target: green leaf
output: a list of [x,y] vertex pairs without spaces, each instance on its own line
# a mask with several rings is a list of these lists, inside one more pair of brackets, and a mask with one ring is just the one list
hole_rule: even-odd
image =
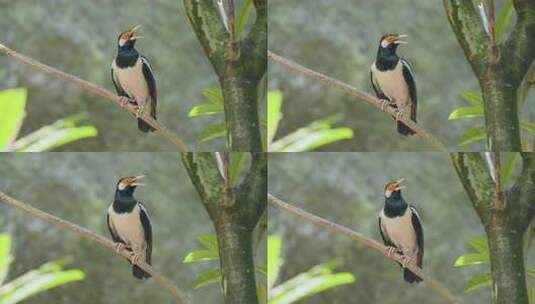
[[25,114],[25,107],[27,95],[27,91],[24,89],[12,89],[8,90],[0,91],[0,151],[6,151],[11,142],[16,138],[23,121]]
[[355,279],[353,275],[349,273],[338,273],[334,274],[315,276],[310,278],[304,277],[294,286],[292,288],[286,289],[284,285],[277,286],[273,291],[277,295],[269,299],[268,304],[280,304],[293,303],[305,299],[329,289],[339,286],[355,282]]
[[187,254],[183,261],[183,263],[191,263],[209,261],[213,260],[217,260],[220,258],[219,257],[218,253],[211,250],[194,250]]
[[486,237],[478,237],[472,239],[468,242],[471,247],[476,251],[479,253],[489,255],[489,249],[488,242]]
[[325,130],[313,132],[306,135],[302,137],[298,140],[287,146],[280,152],[298,152],[311,151],[319,147],[341,140],[353,138],[353,131],[348,128],[336,128],[338,129]]
[[209,271],[205,272],[195,279],[194,283],[194,287],[195,289],[203,287],[211,284],[216,283],[221,281],[221,274],[219,269],[217,270]]
[[466,283],[465,288],[465,292],[470,292],[480,288],[487,287],[492,285],[492,277],[490,272],[486,272],[474,276]]
[[475,265],[485,264],[489,264],[490,263],[490,259],[488,254],[476,253],[472,253],[474,254],[466,254],[461,256],[456,259],[454,266],[457,267],[461,267]]
[[34,295],[67,283],[76,281],[83,280],[85,275],[81,270],[69,270],[67,271],[62,271],[43,274],[38,276],[10,293],[6,294],[0,296],[0,302],[3,304],[13,304],[18,303]]
[[463,107],[455,109],[451,112],[448,118],[449,120],[468,119],[483,117],[483,109],[480,107]]
[[244,0],[241,5],[237,12],[236,18],[235,31],[235,35],[238,39],[240,38],[242,33],[245,28],[248,19],[252,10],[252,0]]
[[188,114],[188,117],[195,117],[211,115],[223,113],[224,109],[222,104],[208,103],[206,103],[193,107]]
[[507,27],[511,18],[513,10],[513,0],[507,0],[507,1],[497,15],[495,25],[496,40],[501,41],[507,29]]
[[199,136],[198,140],[199,142],[203,142],[217,138],[226,136],[226,128],[224,123],[219,123],[217,124],[213,124],[206,126]]
[[11,239],[9,235],[7,234],[0,234],[0,285],[1,287],[6,278],[9,270],[9,266],[12,260],[12,258],[10,254],[11,246]]
[[535,123],[527,122],[521,122],[521,128],[527,131],[531,134],[535,136]]
[[267,240],[268,244],[267,253],[267,268],[268,288],[272,287],[278,276],[281,267],[283,263],[283,260],[281,255],[282,251],[282,240],[280,236],[274,235],[269,235]]
[[478,107],[482,108],[483,106],[483,99],[480,91],[469,90],[471,91],[466,91],[461,94],[464,99],[473,107]]
[[282,92],[278,91],[268,91],[268,110],[267,117],[268,115],[267,124],[267,140],[268,144],[272,142],[275,136],[276,132],[278,128],[278,125],[282,117],[281,109],[282,105]]
[[511,180],[512,173],[514,172],[514,169],[518,163],[519,157],[519,153],[515,152],[511,152],[513,153],[506,153],[505,161],[503,167],[502,165],[501,180],[501,184],[507,187]]
[[486,131],[485,127],[481,126],[476,126],[478,127],[472,127],[467,130],[461,137],[459,141],[459,145],[465,145],[476,141],[483,140],[486,138]]
[[82,126],[80,127],[70,128],[58,130],[47,133],[46,137],[39,138],[37,141],[28,146],[17,149],[17,152],[37,152],[48,151],[75,141],[82,139],[94,137],[99,133],[96,128],[92,126]]
[[211,102],[215,104],[219,104],[223,107],[224,101],[223,94],[221,89],[219,88],[207,88],[203,89],[202,94]]
[[261,273],[262,274],[267,275],[267,265],[256,265],[255,268],[257,273]]
[[214,234],[203,234],[197,238],[198,242],[207,249],[218,253],[219,251],[217,236]]

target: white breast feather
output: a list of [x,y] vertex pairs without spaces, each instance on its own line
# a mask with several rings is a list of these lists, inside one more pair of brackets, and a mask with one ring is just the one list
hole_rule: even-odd
[[382,210],[380,215],[382,224],[388,236],[397,247],[401,248],[404,253],[415,253],[418,249],[416,234],[412,224],[412,214],[408,208],[404,215],[399,217],[391,218],[386,217],[383,210]]
[[134,98],[138,103],[146,103],[149,99],[149,93],[148,86],[143,73],[143,66],[140,58],[134,66],[125,68],[117,68],[115,61],[114,61],[112,66],[117,79],[120,85],[130,98]]
[[140,252],[145,250],[147,245],[145,239],[145,235],[144,230],[141,223],[140,216],[140,208],[137,204],[130,213],[123,213],[119,214],[114,211],[111,205],[107,213],[110,215],[110,220],[115,228],[119,237],[135,249]]
[[403,108],[408,105],[410,105],[410,97],[409,90],[404,78],[403,73],[403,65],[399,63],[396,66],[393,70],[383,71],[379,71],[374,63],[371,68],[374,77],[380,89],[388,98],[396,103],[399,108]]

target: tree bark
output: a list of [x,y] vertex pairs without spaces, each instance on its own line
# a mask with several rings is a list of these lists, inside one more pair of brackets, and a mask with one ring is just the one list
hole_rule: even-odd
[[267,205],[267,156],[263,153],[253,153],[251,165],[242,182],[227,191],[229,185],[219,171],[214,156],[210,153],[182,153],[182,161],[201,199],[201,202],[210,216],[216,231],[220,252],[222,284],[226,304],[249,304],[258,302],[256,287],[253,239],[253,233]]
[[213,1],[184,0],[184,5],[187,15],[200,42],[218,77],[223,94],[225,105],[225,123],[227,131],[227,144],[233,151],[252,152],[262,152],[262,144],[258,114],[259,85],[267,71],[267,0],[253,0],[256,11],[256,19],[247,36],[239,41],[231,41],[231,35],[225,28],[218,14],[217,9]]
[[[527,94],[517,92],[522,88],[523,81],[535,58],[535,50],[532,46],[535,42],[535,2],[531,0],[513,0],[514,8],[517,14],[517,21],[512,32],[505,41],[497,45],[493,45],[496,41],[495,37],[489,37],[485,30],[483,22],[490,22],[486,20],[482,21],[472,1],[443,0],[444,5],[449,22],[479,82],[484,102],[485,123],[487,134],[487,146],[490,151],[521,151],[520,126],[518,115],[518,101]],[[494,34],[492,20],[489,25],[491,29],[490,35]]]
[[[493,284],[492,293],[493,303],[500,304],[512,303],[527,304],[529,300],[527,291],[524,258],[525,249],[524,244],[525,237],[529,231],[529,227],[535,215],[535,206],[532,202],[535,189],[535,155],[531,153],[522,154],[523,163],[521,173],[511,188],[499,195],[495,183],[483,158],[479,153],[457,153],[451,155],[453,164],[467,194],[484,227],[488,238]],[[496,204],[496,200],[500,200],[500,204]]]

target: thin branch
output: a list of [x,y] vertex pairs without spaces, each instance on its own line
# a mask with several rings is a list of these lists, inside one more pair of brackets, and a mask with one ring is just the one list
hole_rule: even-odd
[[[402,255],[396,253],[391,256],[389,256],[386,250],[386,247],[378,242],[363,235],[339,224],[334,223],[296,207],[289,204],[277,198],[270,194],[268,194],[268,200],[273,205],[297,216],[304,220],[321,227],[331,232],[345,236],[355,241],[363,244],[379,252],[388,258],[399,263],[403,263]],[[457,303],[456,299],[450,291],[439,283],[427,275],[417,266],[410,264],[406,267],[418,276],[422,278],[424,283],[445,299],[449,303]]]
[[[335,88],[350,96],[355,97],[375,107],[383,112],[396,117],[397,111],[391,107],[384,107],[382,101],[365,92],[359,90],[345,83],[320,73],[307,68],[285,58],[270,51],[268,51],[268,57],[272,60],[284,66],[293,71],[300,73],[307,77],[318,81],[327,85]],[[400,120],[412,130],[414,131],[419,138],[438,151],[446,152],[448,151],[445,145],[411,120],[404,117],[400,117]]]
[[227,0],[228,4],[228,17],[229,27],[228,25],[229,31],[229,60],[232,62],[236,61],[238,57],[238,50],[239,50],[236,39],[235,34],[236,36],[235,27],[235,7],[234,0]]
[[[71,230],[80,237],[94,242],[131,261],[131,256],[128,250],[124,249],[120,252],[117,252],[115,243],[112,241],[87,229],[33,207],[23,202],[17,200],[9,196],[2,192],[0,192],[0,202],[28,213],[32,216],[47,222],[61,229]],[[136,265],[151,275],[156,283],[169,290],[178,301],[180,303],[191,304],[191,301],[187,298],[185,294],[176,287],[173,282],[154,271],[154,269],[148,264],[143,261],[139,261]]]
[[[33,59],[23,55],[7,47],[0,43],[0,53],[3,53],[12,58],[33,68],[41,71],[49,75],[58,79],[72,83],[87,91],[94,93],[106,99],[114,102],[119,105],[121,105],[121,98],[117,95],[97,85],[84,80],[77,77],[41,63]],[[158,122],[149,115],[144,113],[140,118],[142,119],[155,129],[157,134],[178,148],[179,151],[187,153],[188,149],[183,142],[165,127]],[[133,105],[129,103],[123,108],[135,116],[136,111]]]
[[494,158],[495,180],[495,190],[496,194],[495,203],[495,208],[498,210],[502,210],[504,206],[503,198],[503,194],[501,180],[501,164],[500,153],[501,152],[497,151],[494,154]]
[[495,19],[495,11],[494,0],[486,0],[488,1],[489,13],[488,22],[489,20],[489,37],[490,35],[489,52],[490,56],[489,57],[490,63],[493,64],[497,63],[499,58],[499,50],[497,46],[496,38]]

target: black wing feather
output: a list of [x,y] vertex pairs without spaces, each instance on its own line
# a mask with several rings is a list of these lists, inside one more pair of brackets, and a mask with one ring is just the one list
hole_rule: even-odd
[[416,82],[413,74],[411,65],[405,60],[401,58],[400,62],[401,61],[403,69],[402,69],[405,82],[407,83],[411,100],[411,120],[415,121],[416,123],[417,99]]
[[142,56],[141,55],[142,69],[143,73],[149,89],[149,93],[151,97],[151,116],[156,119],[157,96],[156,84],[152,69],[146,57]]
[[[423,260],[424,246],[424,242],[423,231],[420,218],[415,207],[411,205],[409,206],[411,213],[411,221],[416,234],[418,248],[417,259],[417,263],[418,267],[422,268]],[[417,283],[423,280],[411,271],[405,267],[404,272],[404,280],[410,283],[416,282]]]
[[144,230],[146,243],[147,243],[146,256],[146,263],[151,264],[152,242],[152,229],[149,217],[148,212],[142,203],[138,203],[140,204],[140,218],[142,226]]

